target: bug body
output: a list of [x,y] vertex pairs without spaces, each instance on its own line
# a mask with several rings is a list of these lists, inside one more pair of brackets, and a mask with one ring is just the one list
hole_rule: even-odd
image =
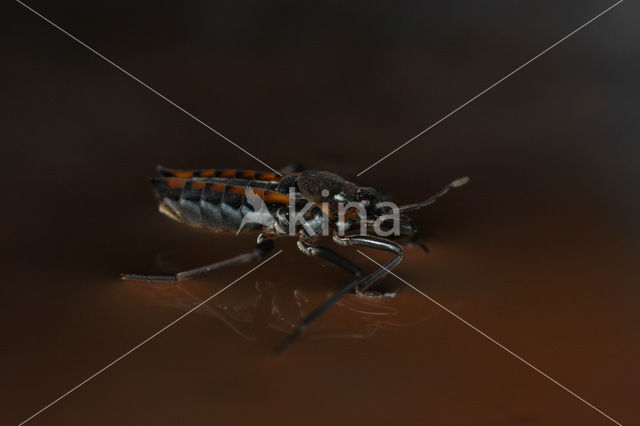
[[[401,261],[405,246],[418,245],[429,251],[420,240],[418,232],[412,221],[404,212],[415,210],[433,203],[450,189],[464,185],[469,178],[457,179],[423,202],[398,207],[382,200],[381,194],[373,188],[359,186],[333,173],[324,171],[304,171],[279,174],[249,170],[222,169],[176,170],[158,167],[159,177],[151,178],[159,203],[159,210],[170,218],[192,226],[215,232],[259,232],[256,249],[227,260],[173,275],[147,275],[125,274],[122,279],[153,281],[179,281],[192,278],[221,268],[261,258],[273,249],[275,237],[297,236],[300,251],[309,256],[319,256],[345,269],[355,276],[352,280],[309,315],[276,350],[281,351],[298,338],[307,327],[343,295],[352,291],[368,295],[373,284]],[[381,268],[365,277],[357,265],[330,249],[317,245],[320,235],[332,236],[335,243],[345,246],[359,246],[380,250],[394,254],[394,258]],[[368,234],[367,230],[374,230],[379,233],[389,230],[393,223],[394,234],[384,233],[388,238]]]
[[[289,199],[285,186],[291,178],[284,179],[272,173],[265,173],[241,170],[209,170],[183,171],[157,168],[161,176],[150,179],[160,200],[159,210],[173,219],[197,227],[216,232],[237,232],[244,218],[256,213],[253,207],[248,202],[246,195],[247,188],[263,200],[270,213],[275,214],[280,207],[288,205]],[[251,222],[242,229],[246,232],[265,230],[263,226],[258,222]]]
[[[363,202],[369,206],[372,198],[379,199],[378,194],[371,188],[361,188],[330,172],[308,171],[278,176],[274,173],[259,172],[244,170],[217,169],[187,171],[158,168],[161,177],[151,178],[160,202],[159,210],[173,219],[193,226],[216,232],[236,232],[244,219],[256,214],[255,207],[251,205],[247,196],[249,190],[263,201],[269,215],[275,218],[275,222],[269,226],[256,221],[249,220],[242,230],[246,232],[261,231],[272,237],[290,234],[292,225],[288,217],[290,203],[293,199],[296,209],[308,211],[305,218],[310,227],[292,230],[302,232],[302,238],[309,239],[320,230],[322,213],[328,214],[329,222],[337,221],[337,213],[333,207],[338,202]],[[323,212],[323,203],[327,206]]]

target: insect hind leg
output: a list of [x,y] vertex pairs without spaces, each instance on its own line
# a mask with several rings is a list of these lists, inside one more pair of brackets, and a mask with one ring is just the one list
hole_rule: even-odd
[[273,250],[274,246],[274,241],[261,235],[256,246],[251,252],[238,255],[229,259],[170,275],[150,275],[128,274],[122,274],[120,279],[131,281],[166,282],[172,282],[183,281],[195,278],[216,270],[231,266],[243,264],[260,259]]

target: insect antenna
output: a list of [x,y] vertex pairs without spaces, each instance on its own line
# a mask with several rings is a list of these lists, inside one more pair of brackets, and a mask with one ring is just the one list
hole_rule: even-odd
[[418,203],[401,206],[399,206],[399,211],[402,213],[410,211],[414,211],[427,206],[433,203],[448,192],[451,188],[457,188],[462,186],[469,182],[470,178],[468,177],[463,177],[453,181],[445,186],[438,192],[430,197],[426,200]]

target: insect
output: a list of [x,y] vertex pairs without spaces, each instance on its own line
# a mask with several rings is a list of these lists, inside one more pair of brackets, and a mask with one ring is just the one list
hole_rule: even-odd
[[[451,189],[468,183],[467,177],[455,180],[424,201],[392,208],[384,201],[380,192],[373,188],[359,186],[331,172],[296,169],[292,167],[281,175],[275,173],[250,170],[220,169],[176,170],[158,167],[158,177],[151,178],[159,203],[159,211],[173,219],[191,226],[215,232],[258,233],[256,247],[250,252],[208,265],[170,275],[151,275],[123,274],[121,279],[168,282],[188,280],[225,267],[247,263],[262,258],[274,249],[274,239],[285,236],[298,237],[297,246],[302,253],[311,257],[320,257],[350,272],[353,279],[314,310],[276,347],[275,352],[279,353],[300,337],[303,332],[334,303],[350,291],[362,295],[376,295],[371,292],[372,285],[401,262],[405,246],[418,245],[428,252],[426,245],[420,241],[418,231],[406,212],[417,210],[433,203]],[[320,236],[327,231],[335,243],[342,246],[361,246],[391,253],[395,256],[383,267],[364,277],[359,266],[327,247],[318,245]],[[367,230],[385,231],[385,237],[370,235]],[[393,225],[395,233],[386,238]]]

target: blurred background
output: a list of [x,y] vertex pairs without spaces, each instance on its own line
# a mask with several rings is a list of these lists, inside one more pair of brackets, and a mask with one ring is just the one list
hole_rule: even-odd
[[[625,2],[356,180],[392,193],[398,204],[423,200],[453,178],[468,174],[472,181],[433,206],[412,214],[433,253],[410,249],[396,273],[623,424],[639,424],[640,359],[639,170],[640,27],[638,3]],[[265,168],[14,1],[1,4],[1,53],[2,178],[2,319],[0,423],[17,424],[251,268],[245,265],[177,286],[119,282],[119,273],[191,268],[253,248],[254,238],[203,234],[159,215],[147,180],[157,164],[178,168],[210,167],[260,169]],[[294,161],[351,177],[614,3],[603,1],[310,2],[206,1],[175,2],[31,1],[29,5],[276,169]],[[269,357],[270,350],[309,311],[350,279],[341,269],[301,255],[291,240],[280,240],[282,254],[37,417],[32,424],[257,424],[604,425],[613,423],[412,290],[401,292],[395,299],[370,300],[349,296],[329,311],[307,335],[278,358]],[[369,272],[375,266],[351,249],[342,251]],[[387,256],[366,252],[382,262]]]

